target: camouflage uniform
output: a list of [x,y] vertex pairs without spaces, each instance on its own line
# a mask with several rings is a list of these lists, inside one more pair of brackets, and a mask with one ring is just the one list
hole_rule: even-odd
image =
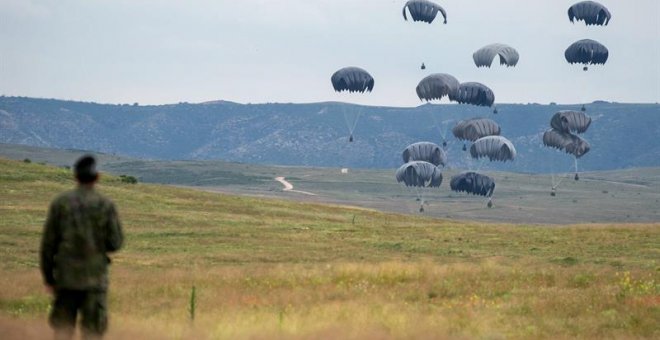
[[118,250],[124,241],[121,225],[114,204],[109,200],[98,193],[90,186],[80,185],[77,189],[59,195],[51,204],[45,225],[41,246],[41,270],[45,283],[55,289],[55,299],[50,317],[50,323],[63,338],[72,336],[75,326],[77,312],[80,311],[83,333],[87,336],[101,336],[107,328],[106,291],[108,287],[108,267],[110,260],[106,253]]

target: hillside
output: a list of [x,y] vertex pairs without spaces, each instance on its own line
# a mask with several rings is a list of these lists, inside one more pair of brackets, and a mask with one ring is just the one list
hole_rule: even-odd
[[[582,173],[580,181],[574,181],[569,173],[555,174],[555,181],[563,178],[556,197],[549,196],[553,177],[548,174],[523,174],[507,172],[490,172],[496,181],[493,209],[486,208],[484,199],[450,191],[448,183],[457,170],[445,170],[443,183],[438,190],[426,190],[423,197],[427,203],[424,215],[443,218],[520,223],[566,224],[571,223],[660,222],[660,168],[637,168],[633,169]],[[142,182],[178,185],[209,191],[282,198],[298,201],[334,203],[408,214],[419,215],[419,205],[415,192],[395,182],[393,170],[350,169],[345,175],[336,168],[273,166],[215,161],[149,161],[99,153],[101,170],[118,175],[125,174],[137,177]],[[60,166],[71,165],[83,151],[49,149],[16,145],[0,144],[0,157],[21,160],[28,158],[35,162],[44,162]],[[282,191],[283,185],[274,179],[279,176],[285,177],[298,190],[316,194],[310,195]]]
[[[82,149],[149,159],[174,160],[220,160],[262,164],[364,168],[394,168],[401,164],[401,150],[410,143],[425,140],[441,143],[441,133],[448,134],[450,167],[544,173],[565,171],[572,166],[572,157],[541,146],[540,135],[549,125],[549,118],[558,110],[579,109],[579,105],[498,104],[499,114],[492,116],[501,126],[504,135],[514,142],[520,157],[512,164],[479,164],[469,161],[461,150],[463,144],[452,137],[450,130],[457,120],[469,117],[491,115],[491,109],[462,105],[424,105],[414,108],[368,107],[337,103],[287,104],[240,104],[223,101],[195,104],[184,103],[158,106],[115,105],[3,96],[0,100],[0,142],[57,148]],[[589,171],[639,167],[660,166],[660,144],[656,141],[660,132],[660,104],[626,104],[597,102],[586,106],[594,121],[584,137],[592,144],[592,150],[580,162],[582,168]],[[347,143],[348,130],[345,117],[350,121],[357,113],[361,115],[355,130],[355,143]]]
[[[364,209],[207,193],[165,186],[121,183],[117,177],[106,176],[98,189],[116,201],[127,236],[126,248],[113,257],[110,297],[110,339],[133,338],[370,338],[392,339],[396,338],[497,337],[657,338],[660,334],[657,323],[659,294],[657,264],[660,229],[657,225],[592,225],[553,227],[458,222],[380,213]],[[39,339],[51,336],[46,324],[49,299],[44,292],[37,268],[39,238],[49,199],[73,185],[69,172],[61,168],[0,159],[0,257],[0,328],[4,339]],[[191,287],[195,286],[197,294],[194,323],[189,316]]]

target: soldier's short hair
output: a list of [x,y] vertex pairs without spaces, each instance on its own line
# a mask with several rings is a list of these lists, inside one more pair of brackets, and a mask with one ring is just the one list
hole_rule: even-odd
[[92,183],[98,179],[98,173],[96,169],[96,160],[93,155],[88,154],[82,156],[75,162],[74,169],[74,173],[77,180],[81,183]]

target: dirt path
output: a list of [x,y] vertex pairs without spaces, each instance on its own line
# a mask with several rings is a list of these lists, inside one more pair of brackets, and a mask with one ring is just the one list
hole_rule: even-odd
[[285,177],[276,177],[275,180],[283,184],[284,186],[283,191],[286,191],[300,193],[302,194],[316,196],[316,194],[304,191],[294,190],[293,189],[293,185],[289,182],[285,180]]

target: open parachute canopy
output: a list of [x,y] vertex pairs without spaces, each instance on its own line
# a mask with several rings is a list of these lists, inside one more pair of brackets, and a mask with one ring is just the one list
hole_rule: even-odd
[[568,63],[573,64],[582,64],[586,65],[591,64],[605,64],[608,58],[609,52],[605,46],[594,40],[588,39],[583,39],[572,44],[565,50],[565,58]]
[[551,120],[550,124],[552,128],[560,132],[565,133],[572,133],[570,132],[582,133],[586,131],[589,127],[591,123],[591,117],[587,116],[584,112],[578,111],[563,110],[554,114]]
[[504,137],[500,136],[487,136],[476,140],[470,148],[470,153],[473,158],[478,159],[484,157],[488,157],[490,161],[502,161],[504,162],[508,160],[513,161],[516,156],[516,149],[510,141]]
[[457,192],[465,192],[470,194],[488,197],[492,197],[495,187],[495,182],[491,177],[474,172],[468,172],[463,172],[451,178],[450,185],[451,190]]
[[543,142],[545,146],[556,148],[574,156],[575,158],[579,158],[590,151],[590,145],[587,141],[576,135],[570,133],[566,133],[553,129],[549,129],[543,135]]
[[436,17],[438,12],[440,12],[444,19],[444,24],[448,23],[447,22],[447,16],[446,12],[442,7],[437,4],[427,0],[410,0],[406,2],[403,8],[403,17],[407,22],[406,8],[410,12],[410,16],[412,17],[413,21],[420,21],[428,23],[432,23]]
[[489,107],[493,105],[495,98],[493,91],[489,88],[483,84],[476,82],[467,82],[463,83],[460,83],[459,88],[454,99],[456,102],[463,104],[470,104],[480,106],[485,106]]
[[499,55],[500,65],[515,66],[519,60],[519,54],[513,47],[499,43],[495,43],[483,47],[473,53],[473,59],[477,67],[491,67],[494,58]]
[[452,127],[452,132],[457,139],[461,140],[475,141],[478,139],[487,136],[500,135],[501,129],[497,123],[490,119],[484,118],[473,118],[459,121],[453,129]]
[[568,8],[568,17],[571,22],[578,21],[584,21],[586,25],[598,25],[602,26],[608,24],[611,18],[611,14],[607,8],[601,4],[594,1],[581,1]]
[[403,183],[409,187],[439,187],[442,182],[442,176],[441,169],[431,163],[423,161],[412,161],[404,164],[397,170],[395,175],[398,183]]
[[445,152],[437,145],[433,143],[429,142],[418,142],[410,145],[403,151],[402,156],[404,163],[407,163],[411,161],[423,161],[428,162],[436,166],[445,166],[447,162],[447,157]]
[[359,92],[363,93],[366,91],[372,92],[374,85],[374,78],[365,70],[358,67],[345,67],[337,71],[332,75],[331,80],[334,90],[338,92],[346,91],[353,92]]
[[443,73],[438,73],[434,74],[431,74],[420,81],[416,88],[417,96],[422,100],[430,101],[435,99],[439,100],[446,96],[451,100],[454,100],[460,84],[458,80],[451,75]]

